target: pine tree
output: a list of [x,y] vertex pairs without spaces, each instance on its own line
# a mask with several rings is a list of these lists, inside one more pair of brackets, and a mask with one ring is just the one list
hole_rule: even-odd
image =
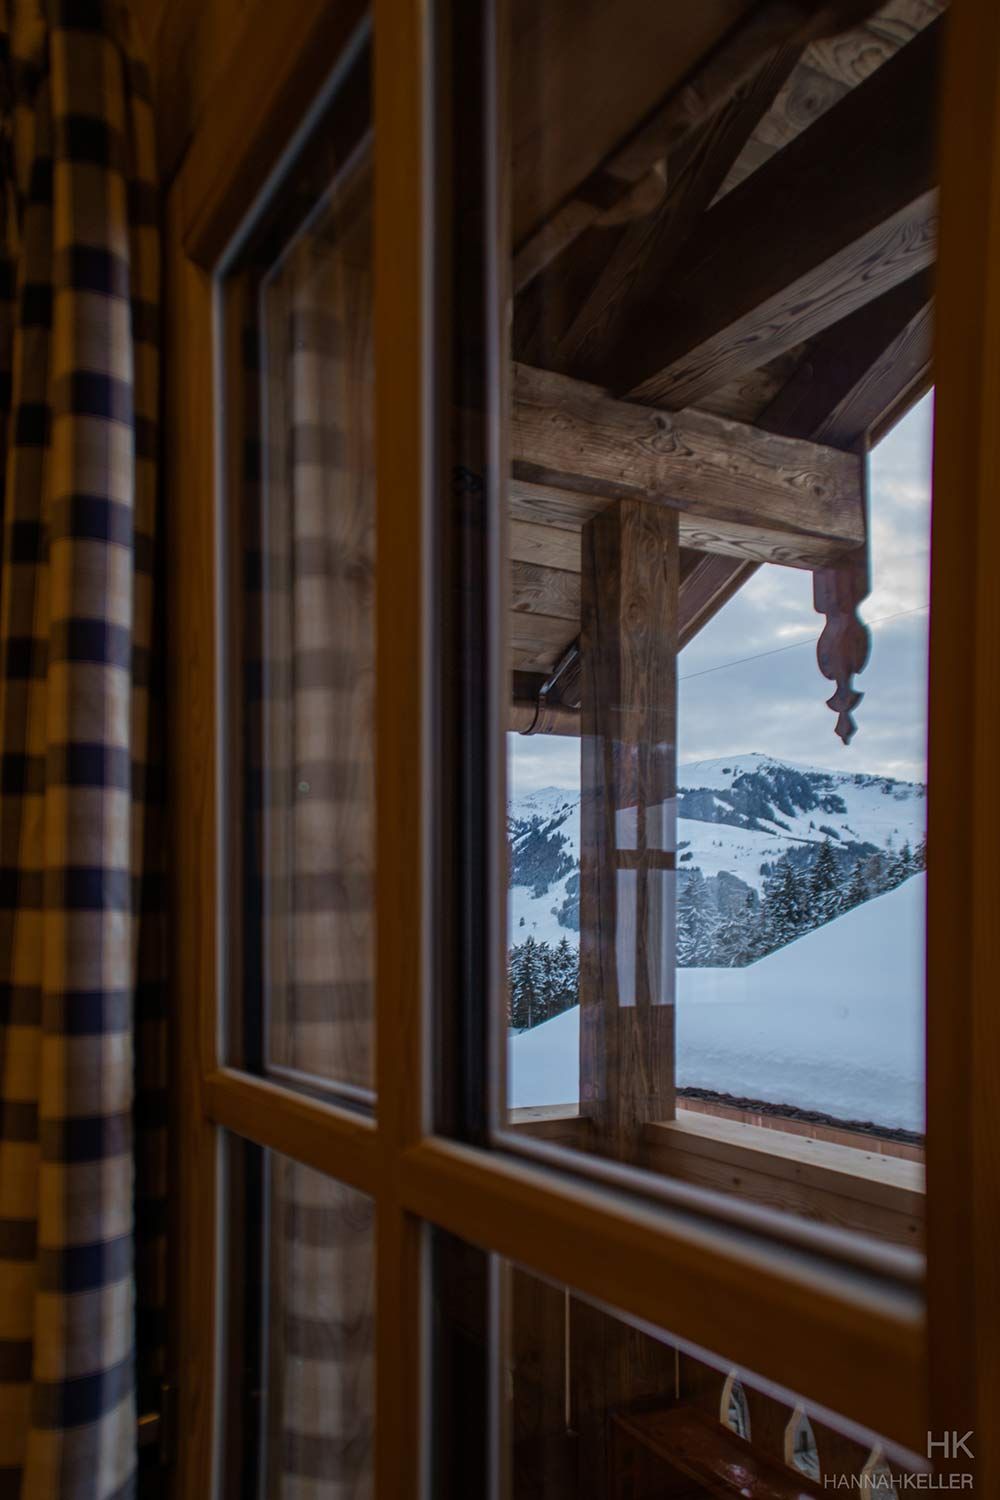
[[545,986],[544,981],[544,957],[537,942],[532,936],[511,950],[509,968],[510,997],[509,1008],[511,1025],[518,1030],[529,1029],[544,1019]]
[[554,950],[552,963],[553,981],[553,989],[549,1004],[549,1014],[556,1015],[578,1003],[579,997],[579,964],[578,951],[563,937]]
[[756,908],[755,893],[751,892],[742,905],[733,909],[728,917],[723,920],[715,936],[713,959],[715,964],[725,967],[742,967],[752,960],[754,955],[756,923]]
[[806,906],[800,881],[790,861],[784,858],[779,864],[778,872],[769,884],[766,896],[763,916],[769,950],[783,946],[801,934],[806,924]]
[[712,951],[718,924],[718,915],[700,868],[695,867],[685,873],[681,882],[677,911],[677,963],[681,967],[705,966],[712,962]]
[[887,879],[888,869],[888,862],[885,855],[877,851],[864,862],[864,877],[870,895],[874,896],[888,889]]
[[841,907],[837,866],[830,841],[826,839],[821,846],[809,878],[809,917],[807,925],[811,927],[824,923],[837,914]]
[[846,909],[850,909],[860,905],[869,899],[869,891],[865,879],[862,862],[858,859],[853,866],[850,879],[844,894],[844,904]]
[[913,873],[915,868],[911,846],[907,838],[892,864],[890,874],[893,885],[901,883]]

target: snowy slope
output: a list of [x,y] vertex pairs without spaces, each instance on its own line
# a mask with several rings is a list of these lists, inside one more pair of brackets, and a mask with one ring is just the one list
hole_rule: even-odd
[[[838,1118],[923,1131],[924,918],[927,877],[919,875],[743,969],[682,969],[678,971],[677,1080],[680,1086],[698,1087],[774,1103],[818,1110]],[[509,1052],[510,1104],[514,1106],[575,1102],[578,1098],[579,1011],[577,1007],[531,1030],[511,1037]]]
[[[679,811],[677,831],[680,868],[698,866],[707,878],[726,870],[760,891],[763,884],[761,864],[779,859],[790,847],[807,842],[821,844],[827,836],[837,843],[900,849],[907,840],[915,847],[925,833],[927,792],[922,784],[796,765],[753,753],[685,764],[679,770]],[[559,921],[579,859],[579,790],[550,787],[515,799],[508,810],[513,847],[531,826],[542,827],[551,843],[560,844],[573,867],[549,882],[524,883],[516,877],[510,892],[510,942],[515,945],[529,936],[554,944],[565,935],[574,943],[578,935]],[[746,801],[745,789],[752,785],[774,815],[750,817],[740,809]],[[708,814],[712,818],[686,816],[685,811]],[[803,808],[802,800],[818,803]]]

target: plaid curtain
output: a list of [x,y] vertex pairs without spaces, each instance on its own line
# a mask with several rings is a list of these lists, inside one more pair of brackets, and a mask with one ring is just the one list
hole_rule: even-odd
[[355,1089],[371,1090],[374,947],[372,900],[374,838],[374,417],[369,197],[371,174],[364,170],[294,244],[264,289],[268,389],[264,513],[266,547],[264,640],[266,727],[263,747],[269,799],[261,855],[265,871],[268,1061]]
[[148,749],[156,742],[153,633],[159,256],[149,83],[134,53],[125,11],[101,0],[4,0],[0,10],[2,224],[0,228],[0,364],[3,522],[0,585],[0,1495],[6,1500],[108,1500],[136,1493],[136,1383],[156,1380],[163,1282],[163,1029],[159,931],[162,885],[146,849],[157,846],[160,782]]
[[[261,600],[250,602],[261,644],[260,717],[250,724],[265,773],[253,781],[263,792],[258,885],[263,909],[264,1070],[323,1089],[340,1085],[362,1095],[373,1087],[374,931],[372,901],[374,843],[374,474],[370,171],[366,160],[342,181],[262,282],[247,343],[254,391],[246,417],[263,408],[263,454],[254,453],[252,468],[260,477]],[[374,1206],[369,1198],[285,1157],[271,1156],[268,1240],[267,1494],[277,1500],[366,1500],[372,1493]]]

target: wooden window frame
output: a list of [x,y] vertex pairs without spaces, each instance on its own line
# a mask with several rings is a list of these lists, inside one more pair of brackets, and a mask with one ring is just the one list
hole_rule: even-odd
[[[276,9],[257,0],[245,34],[169,193],[167,207],[167,460],[174,912],[174,1132],[177,1150],[177,1496],[213,1494],[220,1336],[221,1142],[224,1129],[340,1178],[376,1200],[376,1495],[419,1496],[426,1468],[420,1433],[429,1377],[422,1327],[424,1225],[436,1225],[728,1360],[921,1453],[927,1430],[976,1429],[976,1479],[984,1494],[1000,1491],[1000,1434],[990,1420],[1000,1373],[990,1314],[1000,1305],[996,1236],[995,1063],[1000,1051],[1000,1018],[993,1003],[999,890],[992,831],[1000,825],[994,768],[1000,599],[990,564],[1000,547],[1000,447],[993,418],[1000,401],[1000,234],[1000,13],[991,0],[952,0],[941,129],[942,228],[937,287],[935,490],[930,791],[928,1256],[927,1301],[901,1282],[671,1206],[657,1206],[551,1166],[435,1136],[429,1127],[427,1021],[429,934],[423,901],[431,835],[423,816],[428,788],[428,558],[430,270],[427,245],[433,72],[427,7],[418,0],[375,0],[377,430],[392,436],[378,445],[377,910],[392,913],[392,933],[378,936],[376,1121],[223,1066],[218,1030],[226,934],[222,930],[222,551],[218,477],[217,264],[298,130],[358,17],[358,6],[294,0]],[[402,721],[422,727],[403,749],[392,728]]]

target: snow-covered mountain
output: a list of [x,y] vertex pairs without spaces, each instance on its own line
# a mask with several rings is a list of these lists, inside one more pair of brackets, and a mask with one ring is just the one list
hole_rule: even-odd
[[[772,865],[786,855],[805,868],[825,841],[833,847],[843,868],[878,854],[892,856],[908,844],[915,849],[925,835],[927,791],[923,785],[862,773],[851,773],[790,764],[762,754],[752,753],[684,764],[679,771],[677,842],[679,870],[699,868],[706,879],[728,875],[759,893]],[[579,858],[579,790],[548,788],[515,798],[507,811],[511,855],[510,942],[517,945],[528,937],[554,945],[564,936],[576,941],[578,922]]]

